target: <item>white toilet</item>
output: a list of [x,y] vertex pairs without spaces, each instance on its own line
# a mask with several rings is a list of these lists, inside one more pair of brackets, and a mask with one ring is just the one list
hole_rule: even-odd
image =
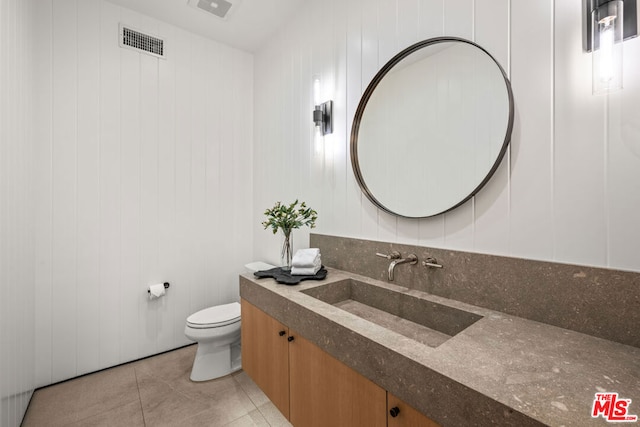
[[237,301],[232,303],[211,307],[199,311],[188,317],[185,329],[185,334],[189,339],[199,342],[190,378],[193,381],[206,381],[227,375],[241,368],[240,331],[240,305]]
[[[198,342],[196,354],[190,377],[191,381],[205,381],[221,377],[241,369],[241,346],[240,341],[241,311],[239,302],[234,302],[227,304],[211,307],[198,311],[187,318],[185,329],[185,335],[190,339]],[[273,268],[274,266],[260,262],[255,262],[244,266],[250,271],[255,271]]]

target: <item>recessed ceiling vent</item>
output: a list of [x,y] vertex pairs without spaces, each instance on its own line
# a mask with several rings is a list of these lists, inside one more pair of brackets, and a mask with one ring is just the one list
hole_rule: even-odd
[[226,20],[232,11],[235,10],[240,2],[240,0],[234,0],[230,1],[224,0],[188,0],[188,4],[193,7],[205,12],[209,13],[219,18]]
[[141,32],[124,25],[120,23],[120,46],[128,48],[154,56],[161,58],[165,58],[165,51],[164,40]]

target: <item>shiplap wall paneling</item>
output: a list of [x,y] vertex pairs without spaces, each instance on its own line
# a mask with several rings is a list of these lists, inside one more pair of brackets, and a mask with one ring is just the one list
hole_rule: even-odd
[[[327,95],[334,99],[333,115],[337,118],[333,126],[333,132],[340,137],[332,138],[330,155],[333,166],[333,175],[331,181],[331,188],[333,196],[332,210],[343,218],[347,215],[347,181],[351,172],[348,153],[348,138],[343,136],[348,135],[347,124],[349,120],[347,116],[347,75],[344,71],[347,66],[347,30],[348,20],[345,6],[335,2],[331,12],[334,16],[333,31],[333,65],[330,70],[332,84],[333,96]],[[334,226],[335,234],[342,235],[348,234],[349,224],[343,220],[337,220]],[[301,81],[308,80],[300,76]],[[303,106],[293,106],[299,109]],[[307,103],[304,108],[308,110]],[[309,118],[305,122],[309,124]]]
[[362,220],[361,193],[351,169],[350,141],[349,137],[358,104],[359,97],[362,92],[362,17],[361,0],[355,0],[347,3],[346,55],[345,72],[346,88],[345,92],[346,104],[346,125],[345,140],[347,144],[346,199],[345,231],[344,235],[348,236],[359,235],[362,229]]
[[[421,0],[419,4],[419,23],[417,41],[423,40],[444,35],[444,12],[445,2],[438,0]],[[428,246],[442,246],[444,241],[444,233],[445,215],[440,215],[436,217],[418,220],[418,240],[417,244]],[[415,196],[420,198],[420,195]]]
[[[360,65],[361,76],[360,93],[354,93],[353,103],[359,103],[360,96],[366,89],[379,69],[379,58],[378,15],[377,7],[367,7],[368,2],[363,0],[360,4],[361,12],[361,52]],[[378,237],[378,222],[379,210],[359,190],[360,194],[362,229],[363,235],[369,235]]]
[[[237,275],[251,256],[251,232],[238,231],[251,222],[252,170],[246,166],[251,157],[252,133],[250,129],[253,105],[253,64],[249,55],[101,0],[44,2],[43,24],[38,36],[44,42],[42,50],[51,63],[43,61],[38,84],[50,88],[49,102],[37,114],[46,123],[49,114],[52,118],[49,135],[43,134],[37,172],[41,210],[36,223],[43,236],[37,242],[37,305],[43,309],[37,314],[38,384],[44,385],[188,344],[184,331],[185,318],[199,309],[237,299]],[[160,59],[118,46],[118,25],[122,23],[149,34],[167,38],[167,58]],[[164,299],[148,300],[147,285],[166,281],[172,284]],[[215,72],[220,78],[212,83]]]
[[[120,163],[121,227],[119,231],[121,244],[119,250],[121,271],[119,299],[120,320],[119,342],[120,360],[132,360],[138,357],[140,344],[143,337],[139,336],[139,329],[141,322],[138,311],[139,297],[143,293],[144,286],[141,271],[142,241],[141,230],[142,226],[141,203],[142,192],[141,171],[142,158],[141,153],[142,112],[141,89],[142,76],[141,72],[142,54],[130,49],[120,49],[120,61],[121,95],[119,108],[121,128],[120,141]],[[122,9],[120,20],[126,24],[144,31],[139,14]]]
[[76,317],[77,299],[77,258],[78,254],[77,203],[77,163],[78,96],[77,21],[78,8],[76,0],[62,0],[54,3],[52,22],[52,74],[54,83],[52,105],[52,168],[51,173],[53,208],[51,220],[52,236],[51,305],[56,308],[51,312],[52,335],[50,339],[52,351],[53,376],[52,381],[56,382],[76,375],[77,357],[77,321]]
[[[176,209],[176,164],[175,160],[176,146],[176,117],[177,113],[176,100],[176,74],[177,64],[181,61],[177,51],[171,52],[173,60],[158,61],[158,116],[163,118],[157,122],[158,140],[158,174],[157,178],[158,192],[158,279],[157,283],[167,281],[172,284],[174,278],[179,277],[179,269],[176,262],[179,256],[176,226],[177,222]],[[172,348],[180,336],[178,306],[187,306],[184,292],[177,292],[174,298],[161,300],[157,306],[155,314],[158,327],[157,331],[158,335],[157,346],[158,351],[164,351]],[[158,34],[175,43],[177,35],[172,26],[158,22]]]
[[[312,72],[312,50],[307,47],[306,39],[296,39],[295,54],[291,57],[293,74],[295,78],[295,83],[291,95],[294,102],[293,109],[294,138],[299,141],[295,148],[297,152],[294,162],[295,174],[292,180],[295,184],[293,191],[288,200],[292,201],[300,194],[309,194],[309,190],[312,186],[312,178],[314,171],[309,162],[317,167],[320,162],[313,162],[314,157],[320,159],[320,152],[316,150],[316,142],[321,143],[322,137],[315,141],[315,128],[311,122],[309,109],[314,108],[313,91],[313,81],[309,84],[309,79],[313,80],[312,75],[319,75],[317,71]],[[307,19],[299,19],[293,26],[292,33],[297,33],[310,24]],[[294,248],[304,247],[305,238],[303,230],[301,233],[297,232],[294,238]],[[312,199],[300,198],[313,207],[316,202]],[[273,203],[273,199],[265,203],[265,207]],[[325,99],[323,94],[320,99]]]
[[[140,206],[141,252],[140,267],[142,280],[136,285],[136,294],[139,314],[138,321],[138,354],[154,354],[158,352],[159,319],[156,315],[164,300],[149,302],[145,285],[163,283],[164,279],[159,262],[159,239],[160,235],[159,222],[160,207],[159,202],[159,184],[160,180],[159,155],[159,72],[161,60],[149,55],[139,55],[140,65],[140,160]],[[158,22],[142,16],[142,27],[151,34],[161,37]]]
[[[456,249],[473,248],[474,242],[474,219],[476,215],[475,197],[463,204],[454,210],[444,214],[444,246]],[[473,41],[475,36],[474,32],[475,16],[475,0],[455,0],[451,2],[446,1],[444,7],[444,34],[454,36],[465,38]]]
[[451,1],[443,1],[444,7],[444,11],[443,15],[444,21],[444,31],[445,35],[455,36],[473,40],[474,36],[474,24],[476,0],[453,0]]
[[77,348],[77,373],[82,374],[99,369],[100,340],[95,330],[98,324],[96,315],[100,310],[99,288],[100,284],[100,230],[97,226],[100,222],[100,59],[100,36],[100,27],[93,25],[92,17],[100,15],[100,4],[96,1],[82,1],[77,4],[77,21],[78,33],[84,36],[77,39],[77,92],[77,103],[79,107],[77,113],[77,228],[77,306],[77,341],[87,343]]
[[[233,227],[227,231],[231,234],[228,238],[233,242],[232,248],[231,264],[225,261],[224,252],[218,255],[218,263],[222,266],[220,270],[225,272],[227,276],[221,290],[221,301],[239,300],[238,273],[245,271],[244,265],[248,262],[253,261],[253,232],[252,228],[254,207],[253,202],[253,158],[254,88],[253,84],[254,64],[254,57],[238,50],[228,49],[232,59],[229,64],[232,68],[232,74],[235,80],[233,86],[237,89],[239,96],[233,94],[231,99],[237,99],[237,104],[233,110],[233,127],[234,131],[233,148],[233,160],[234,164],[232,168],[233,186],[232,198],[230,202],[237,215],[233,215]],[[212,234],[216,233],[220,228],[219,223],[211,222]],[[218,287],[217,283],[206,282],[209,288]],[[227,218],[224,208],[221,213]],[[226,161],[219,158],[219,162]]]
[[[474,251],[498,254],[509,254],[509,236],[510,206],[509,202],[510,176],[510,148],[508,148],[500,165],[489,182],[475,197],[474,238],[473,247]],[[508,78],[510,70],[510,0],[476,0],[474,10],[474,41],[485,48],[503,68]],[[502,134],[495,137],[502,138]]]
[[[640,262],[634,255],[639,248],[633,211],[640,207],[637,198],[638,144],[633,142],[640,129],[637,109],[631,107],[640,80],[634,72],[625,73],[627,91],[598,98],[591,94],[591,58],[581,50],[581,4],[542,1],[531,4],[510,1],[466,0],[380,0],[373,2],[354,0],[343,2],[324,2],[322,14],[316,5],[309,5],[256,55],[256,68],[263,74],[256,81],[256,108],[276,93],[287,93],[269,114],[255,116],[256,152],[264,145],[275,158],[267,167],[258,154],[255,162],[256,176],[265,177],[254,182],[260,202],[299,197],[315,203],[320,215],[317,232],[371,239],[423,244],[455,249],[582,264],[640,270]],[[353,116],[362,92],[387,59],[412,41],[440,35],[451,35],[470,39],[487,48],[502,65],[513,83],[515,102],[515,125],[510,148],[495,176],[473,199],[449,213],[424,220],[397,218],[378,210],[363,195],[353,179],[348,156],[348,143]],[[311,55],[311,71],[299,81],[320,72],[325,96],[336,101],[336,111],[347,111],[334,116],[339,130],[324,141],[334,150],[330,155],[326,146],[323,156],[297,157],[295,142],[281,128],[295,104],[289,105],[291,82],[287,80],[282,58],[304,62],[305,55]],[[256,257],[275,259],[276,241],[255,227]],[[625,42],[625,66],[629,71],[639,55],[637,39]],[[297,176],[276,160],[281,155],[288,158],[293,154],[295,163],[307,166]],[[287,182],[305,180],[308,172],[311,185],[294,194]],[[303,85],[293,97],[296,101],[311,89]],[[334,34],[318,44],[317,34]],[[344,163],[348,166],[346,182],[341,180]],[[531,39],[531,27],[542,36]],[[255,221],[261,220],[261,212],[256,212]],[[297,43],[308,47],[301,51]]]
[[[122,237],[120,233],[122,221],[121,211],[122,185],[121,145],[122,123],[120,108],[121,100],[121,50],[115,40],[114,29],[120,24],[121,9],[108,2],[100,2],[100,77],[99,88],[100,110],[99,122],[100,154],[99,178],[100,188],[100,217],[97,225],[100,233],[99,292],[94,296],[99,302],[97,325],[97,332],[99,343],[99,366],[112,366],[120,362],[120,348],[119,342],[121,317],[120,296],[122,269],[120,251],[122,244]],[[96,23],[95,16],[92,22]]]
[[[234,250],[230,241],[228,245],[220,244],[218,239],[224,239],[230,227],[219,227],[225,219],[224,212],[224,203],[233,204],[233,187],[229,188],[224,181],[227,173],[234,177],[235,171],[226,168],[225,161],[233,165],[235,161],[233,155],[225,157],[229,152],[233,153],[233,139],[224,131],[227,123],[232,134],[238,131],[233,126],[233,121],[226,117],[225,105],[217,102],[218,99],[229,99],[230,91],[237,90],[237,86],[230,82],[220,84],[233,75],[233,69],[229,67],[228,61],[233,57],[221,46],[217,46],[213,42],[204,40],[194,52],[195,56],[202,57],[201,69],[198,84],[192,87],[196,102],[191,102],[194,134],[199,134],[203,144],[193,146],[193,161],[198,162],[199,155],[202,159],[199,169],[194,168],[201,176],[201,187],[193,195],[200,221],[209,225],[194,248],[201,268],[194,278],[199,284],[202,297],[217,303],[231,301],[226,299],[226,292],[222,289],[224,280],[222,270],[224,266],[233,262],[220,254],[225,251],[232,257]],[[203,53],[214,49],[218,51],[217,57],[208,57]],[[198,98],[197,91],[202,94]]]
[[606,189],[607,159],[605,155],[608,137],[606,130],[605,102],[607,98],[593,96],[591,92],[591,57],[582,51],[581,32],[574,30],[581,27],[581,3],[555,2],[555,20],[554,131],[554,231],[556,235],[555,257],[559,261],[600,265],[607,265],[607,241],[608,227],[606,215]]
[[[516,104],[513,134],[510,151],[511,157],[510,227],[509,232],[511,253],[534,259],[554,259],[553,190],[553,149],[554,145],[553,118],[554,57],[552,48],[554,41],[553,14],[553,2],[549,0],[536,2],[511,2],[511,21],[520,24],[511,26],[511,82]],[[531,38],[530,33],[539,30],[539,37]]]
[[33,227],[34,203],[34,133],[31,126],[35,95],[33,88],[34,57],[31,53],[36,45],[33,35],[35,16],[34,4],[30,1],[5,0],[0,3],[0,106],[0,369],[0,427],[19,427],[34,389],[35,328],[34,323],[34,231]]
[[[205,219],[213,224],[220,224],[224,217],[216,196],[221,190],[221,159],[222,147],[221,140],[223,119],[222,114],[223,106],[216,102],[216,99],[224,98],[222,93],[223,89],[219,82],[229,75],[233,75],[222,64],[226,62],[211,58],[207,58],[204,68],[204,75],[209,77],[203,80],[206,95],[202,101],[201,113],[196,111],[195,120],[202,122],[206,125],[203,130],[204,138],[208,142],[204,148],[204,155],[206,168],[204,185],[203,212]],[[217,253],[219,247],[216,242],[216,236],[219,232],[215,226],[207,227],[207,232],[202,244],[201,252],[205,257],[203,277],[215,277],[215,272],[219,270],[225,261]],[[221,288],[212,283],[207,283],[205,279],[204,290],[207,299],[218,302],[224,301],[224,297],[221,293]],[[216,254],[216,257],[208,257],[207,254]],[[208,45],[203,45],[204,50],[209,49]],[[226,248],[231,254],[234,249]]]
[[[197,224],[203,224],[205,201],[205,180],[206,172],[205,143],[204,139],[205,131],[205,99],[201,85],[205,82],[206,75],[203,69],[204,42],[201,38],[192,42],[191,73],[191,82],[190,105],[191,109],[190,122],[192,139],[191,148],[191,210],[192,222],[189,226],[189,243],[193,266],[192,278],[193,280],[191,297],[192,301],[191,306],[196,307],[199,301],[204,299],[206,294],[204,273],[206,268],[206,261],[207,255],[204,251],[203,242],[203,234],[198,232]],[[227,199],[226,195],[222,195],[221,199]],[[231,139],[227,139],[231,145]]]
[[[398,52],[398,43],[397,36],[399,29],[404,23],[400,23],[398,20],[397,0],[377,0],[377,32],[378,46],[376,72],[390,59]],[[394,240],[398,238],[398,218],[378,208],[378,238],[385,241]],[[397,184],[402,186],[402,183]]]
[[[420,28],[421,8],[420,0],[397,0],[396,8],[397,12],[396,51],[392,56],[399,51],[419,41]],[[413,220],[411,221],[397,221],[397,228],[398,235],[405,236],[403,240],[405,243],[418,244],[420,240],[420,220]],[[385,65],[381,63],[380,67]]]
[[640,40],[636,38],[624,42],[624,89],[610,96],[606,126],[608,130],[607,162],[610,166],[607,170],[606,180],[607,184],[607,205],[609,264],[614,268],[637,270],[640,251],[640,227],[632,214],[640,204],[640,112],[637,107],[637,101],[640,97],[640,79],[634,78],[640,68]]
[[[416,14],[419,18],[418,25],[417,41],[444,35],[444,2],[437,0],[421,0],[419,4],[419,12]],[[444,214],[436,217],[418,220],[418,240],[416,244],[436,246],[442,246],[444,238]],[[420,195],[415,196],[420,198]]]
[[[305,35],[299,42],[307,46],[308,53],[297,53],[309,57],[310,73],[306,79],[319,78],[319,102],[324,102],[334,95],[333,88],[334,83],[332,69],[334,63],[333,56],[334,43],[333,36],[333,2],[328,2],[323,5],[318,3],[311,5],[306,17],[307,27],[313,30],[309,32],[303,31]],[[334,219],[337,213],[331,210],[330,205],[333,166],[332,161],[333,144],[336,134],[321,136],[312,125],[313,131],[313,155],[308,166],[310,170],[310,186],[305,195],[290,194],[287,200],[292,200],[299,197],[312,205],[318,212],[323,211],[323,219],[325,226],[330,230],[334,228]],[[298,235],[294,239],[295,245],[299,245],[306,230],[294,232]],[[295,34],[299,32],[296,25],[293,25],[294,31],[290,31],[285,37],[290,40],[295,40]],[[330,20],[323,22],[313,18],[324,13],[331,16]],[[313,81],[308,86],[313,89]],[[292,182],[297,178],[291,177]],[[312,91],[312,97],[316,96]],[[283,149],[287,150],[286,144]]]
[[[216,205],[211,207],[218,210],[221,216],[218,224],[211,223],[212,242],[217,242],[216,250],[212,255],[221,267],[221,273],[206,280],[201,280],[200,287],[219,287],[218,297],[226,303],[231,295],[230,285],[237,282],[237,277],[232,278],[231,270],[236,273],[238,268],[242,268],[242,264],[230,269],[236,256],[235,248],[246,245],[241,239],[239,229],[236,225],[238,220],[246,216],[235,218],[230,213],[243,209],[242,204],[236,204],[235,199],[237,190],[234,181],[237,175],[232,166],[245,170],[248,178],[251,172],[245,168],[242,156],[237,156],[234,144],[240,140],[241,128],[233,125],[245,123],[250,126],[250,122],[236,122],[236,111],[223,104],[221,111],[221,125],[218,129],[220,137],[219,153],[221,161],[219,168],[221,182],[216,195],[211,195]],[[222,82],[228,82],[211,88],[220,91],[221,98],[228,100],[239,95],[241,86],[234,84],[239,73],[239,69],[234,69],[234,53],[230,50],[223,46],[219,46],[218,55],[220,67],[222,71]],[[215,173],[217,164],[212,164],[210,173]],[[249,221],[238,221],[247,225]],[[239,294],[235,286],[235,295]],[[206,253],[200,255],[206,258]],[[208,214],[203,210],[202,215]]]
[[53,117],[51,109],[53,96],[52,52],[52,2],[42,2],[36,10],[35,17],[35,62],[37,70],[48,70],[40,74],[34,81],[35,90],[38,95],[34,108],[34,116],[40,125],[34,127],[35,169],[34,175],[35,183],[35,287],[37,291],[35,295],[35,370],[36,386],[51,383],[52,349],[51,343],[52,329],[52,244],[53,235],[52,224],[52,214],[53,210],[52,193],[53,185],[51,180],[53,151],[52,137]]
[[[274,136],[277,129],[281,129],[280,116],[282,109],[282,94],[278,93],[279,87],[268,83],[276,80],[280,67],[263,67],[256,67],[254,87],[263,89],[256,93],[254,104],[254,117],[261,121],[262,126],[254,126],[254,154],[253,165],[255,170],[253,185],[261,191],[254,192],[255,218],[254,224],[255,236],[265,245],[268,256],[259,256],[255,259],[260,259],[275,264],[279,263],[279,243],[280,236],[272,235],[271,230],[264,230],[260,224],[264,219],[262,214],[266,208],[270,208],[277,200],[287,204],[293,192],[293,179],[290,179],[291,171],[297,165],[291,164],[287,165],[287,156],[286,146],[276,141],[283,141],[280,136]],[[263,50],[260,54],[263,57],[269,57],[275,64],[280,62],[280,54],[277,48]],[[273,192],[268,188],[278,188],[278,199],[273,199]],[[267,114],[271,117],[267,122],[258,118]],[[304,160],[303,165],[308,166],[312,164],[309,160]],[[294,234],[294,247],[298,243]]]
[[[254,103],[254,117],[260,122],[261,126],[254,125],[254,132],[253,187],[259,191],[254,191],[254,201],[255,209],[253,225],[254,238],[260,240],[260,246],[264,251],[254,251],[255,258],[276,264],[278,260],[275,255],[267,257],[267,254],[276,254],[278,249],[275,236],[272,237],[269,230],[264,230],[260,224],[263,220],[262,214],[266,208],[271,207],[273,191],[268,191],[264,182],[268,179],[272,186],[280,185],[281,174],[274,172],[277,166],[275,162],[277,154],[269,145],[269,137],[270,123],[259,118],[261,113],[266,111],[273,106],[269,89],[272,85],[267,84],[274,79],[267,74],[273,71],[273,67],[262,67],[259,72],[254,73],[254,87],[263,89],[256,91]],[[259,55],[269,55],[269,50],[263,50]],[[260,166],[263,163],[271,165],[271,167]],[[309,165],[308,161],[303,164]]]
[[[180,30],[175,30],[172,42],[182,48],[176,49],[171,53],[175,67],[175,138],[174,142],[175,182],[175,192],[176,268],[176,276],[171,278],[175,289],[180,286],[189,289],[194,286],[195,270],[192,256],[192,246],[190,240],[189,225],[192,221],[191,166],[192,159],[191,150],[192,143],[191,110],[190,99],[192,80],[190,63],[194,54],[193,48],[189,43],[189,34]],[[178,318],[188,316],[192,303],[192,298],[190,293],[175,292],[174,300],[177,304],[176,318],[174,320],[174,339],[179,340],[184,330],[178,323]]]

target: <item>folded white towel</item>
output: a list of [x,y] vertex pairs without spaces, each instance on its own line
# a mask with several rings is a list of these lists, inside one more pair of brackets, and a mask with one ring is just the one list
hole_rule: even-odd
[[322,265],[319,265],[315,267],[296,267],[292,266],[291,271],[291,275],[307,275],[312,276],[316,274],[320,270],[321,266]]
[[309,268],[314,267],[321,265],[321,257],[320,253],[319,248],[310,248],[306,249],[299,249],[295,254],[292,260],[292,267],[305,268]]

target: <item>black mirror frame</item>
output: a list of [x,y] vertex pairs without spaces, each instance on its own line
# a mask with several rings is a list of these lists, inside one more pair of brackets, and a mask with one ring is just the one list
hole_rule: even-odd
[[[430,218],[448,212],[460,206],[477,194],[490,179],[498,168],[507,150],[512,135],[514,116],[514,100],[510,82],[503,68],[493,56],[485,49],[479,45],[466,39],[455,37],[437,37],[421,41],[406,48],[389,60],[377,73],[367,87],[362,96],[354,117],[350,139],[350,151],[352,168],[356,179],[359,186],[368,199],[377,207],[388,213],[406,218]],[[367,186],[362,175],[358,161],[358,133],[363,115],[368,102],[378,85],[391,69],[406,57],[417,51],[426,47],[445,42],[459,42],[471,45],[481,50],[495,63],[502,74],[507,91],[509,102],[509,116],[504,140],[499,153],[493,165],[485,177],[473,191],[459,202],[447,209],[430,215],[416,217],[403,215],[389,209],[376,199]]]

